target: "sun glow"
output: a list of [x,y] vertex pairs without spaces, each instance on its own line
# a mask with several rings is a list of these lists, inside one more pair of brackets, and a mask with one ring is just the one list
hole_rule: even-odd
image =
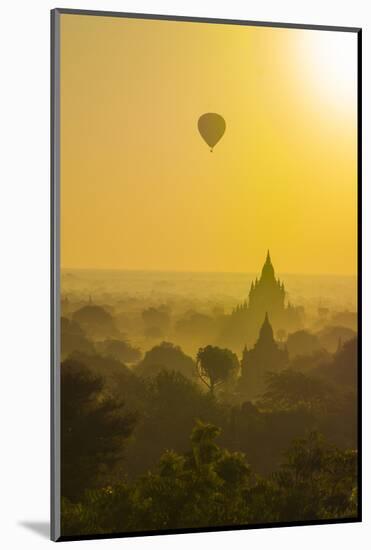
[[348,32],[318,31],[298,32],[299,47],[297,52],[301,57],[306,75],[305,82],[312,81],[313,87],[307,92],[312,93],[314,88],[321,96],[323,101],[327,101],[334,107],[345,109],[356,106],[357,82],[357,34]]

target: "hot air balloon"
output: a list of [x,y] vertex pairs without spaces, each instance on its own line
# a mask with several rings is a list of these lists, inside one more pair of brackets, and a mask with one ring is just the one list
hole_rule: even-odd
[[201,115],[198,121],[198,129],[202,137],[209,147],[211,152],[215,146],[219,141],[223,135],[225,131],[226,127],[226,123],[223,117],[216,113],[206,113]]

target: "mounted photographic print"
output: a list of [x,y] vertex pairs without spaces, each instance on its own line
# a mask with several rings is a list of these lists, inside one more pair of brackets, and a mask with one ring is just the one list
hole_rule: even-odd
[[69,540],[360,521],[360,241],[360,89],[361,29],[57,9],[52,12],[52,539]]

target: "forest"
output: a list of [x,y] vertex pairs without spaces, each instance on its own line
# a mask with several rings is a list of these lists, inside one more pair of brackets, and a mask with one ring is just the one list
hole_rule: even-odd
[[[61,356],[61,456],[62,536],[267,524],[350,518],[357,518],[357,339],[356,312],[340,302],[319,306],[312,296],[307,295],[301,326],[292,331],[272,326],[267,314],[257,336],[246,347],[227,345],[222,336],[231,324],[233,300],[195,292],[186,298],[172,284],[156,279],[148,291],[131,289],[125,294],[108,280],[90,281],[70,273],[62,281]],[[249,374],[253,361],[263,374],[259,379]]]

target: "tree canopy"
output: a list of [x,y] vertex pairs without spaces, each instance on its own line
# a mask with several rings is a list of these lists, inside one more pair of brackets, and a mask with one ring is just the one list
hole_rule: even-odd
[[216,387],[224,383],[235,374],[236,374],[239,368],[239,362],[237,356],[231,351],[227,349],[222,349],[218,347],[209,345],[204,348],[200,348],[197,354],[197,364],[198,374],[201,380],[209,389],[212,394],[215,392]]
[[108,468],[111,469],[123,455],[123,443],[131,434],[135,425],[136,418],[135,414],[125,411],[123,404],[104,394],[104,383],[102,378],[93,374],[84,364],[72,359],[68,359],[61,364],[61,494],[73,501],[80,499],[85,491],[99,485],[100,475],[104,476]]
[[151,376],[156,376],[161,370],[174,371],[181,373],[184,376],[188,378],[194,379],[196,375],[196,366],[194,360],[183,352],[181,348],[169,342],[163,342],[160,344],[155,346],[145,353],[143,360],[136,366],[135,371],[138,375],[146,377]]
[[181,455],[171,450],[165,451],[158,461],[156,466],[132,484],[121,481],[111,486],[87,493],[82,502],[77,505],[65,499],[63,503],[63,533],[88,533],[125,532],[139,530],[161,530],[249,524],[300,521],[338,517],[350,518],[356,515],[356,452],[343,451],[328,445],[318,433],[312,432],[305,437],[294,441],[285,455],[279,469],[267,478],[262,478],[251,471],[247,458],[243,453],[230,451],[219,446],[216,441],[221,431],[214,425],[197,421],[191,433],[189,450]]

